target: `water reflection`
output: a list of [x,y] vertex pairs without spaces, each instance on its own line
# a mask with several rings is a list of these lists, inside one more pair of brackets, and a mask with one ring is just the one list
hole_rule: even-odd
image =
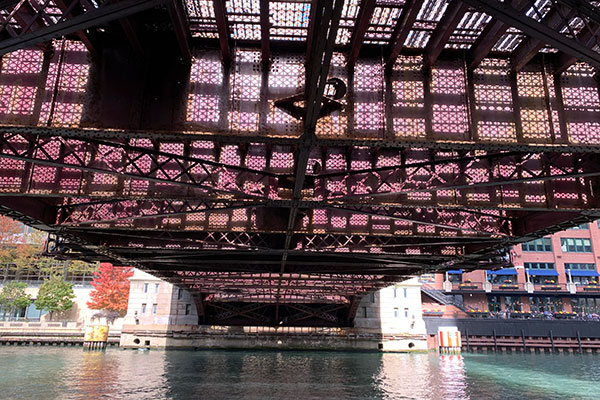
[[[377,373],[380,366],[380,355],[361,353],[338,353],[286,352],[198,351],[191,356],[183,357],[181,352],[167,352],[167,374],[173,398],[185,398],[180,389],[194,380],[191,390],[197,395],[210,392],[213,398],[235,398],[254,399],[277,398],[296,398],[300,396],[305,399],[330,398],[375,398],[379,397],[376,387],[372,385],[372,377]],[[189,366],[190,359],[194,361]]]
[[376,378],[376,382],[385,398],[393,399],[400,398],[407,398],[422,399],[427,398],[438,399],[464,399],[469,398],[466,391],[466,379],[463,358],[459,355],[415,354],[390,354],[382,354],[381,361],[381,368]]
[[195,398],[226,399],[233,398],[256,399],[478,399],[537,399],[594,398],[596,382],[600,381],[600,359],[594,356],[530,354],[465,355],[352,353],[330,352],[223,351],[152,351],[148,352],[109,350],[105,353],[84,352],[79,348],[33,347],[1,347],[0,363],[4,366],[0,381],[0,398],[37,399],[41,398],[64,399],[184,399]]

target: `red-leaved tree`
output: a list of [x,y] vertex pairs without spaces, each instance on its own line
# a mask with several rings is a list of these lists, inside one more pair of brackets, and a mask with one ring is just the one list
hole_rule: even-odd
[[129,279],[133,274],[133,269],[129,267],[114,266],[108,263],[101,263],[98,271],[94,273],[94,277],[91,284],[94,288],[90,294],[90,301],[87,302],[87,306],[91,309],[115,312],[122,316],[126,314],[128,302],[130,283]]
[[18,235],[23,233],[23,225],[17,221],[5,216],[0,216],[0,245],[13,244],[17,243],[19,241]]

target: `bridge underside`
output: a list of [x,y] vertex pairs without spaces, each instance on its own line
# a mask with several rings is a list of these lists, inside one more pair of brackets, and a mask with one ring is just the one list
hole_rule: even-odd
[[596,36],[600,29],[600,10],[587,1],[406,0],[190,1],[126,0],[116,2],[8,0],[0,11],[0,54],[4,54],[0,76],[0,212],[52,233],[47,249],[51,255],[137,266],[193,292],[201,322],[219,324],[304,325],[350,325],[363,294],[415,274],[454,269],[492,268],[507,265],[506,247],[599,218],[600,158],[600,100],[595,73],[600,61]]

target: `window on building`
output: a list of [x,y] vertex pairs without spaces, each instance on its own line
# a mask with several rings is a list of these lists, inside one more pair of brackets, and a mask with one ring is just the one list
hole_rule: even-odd
[[371,293],[371,303],[375,303],[376,299],[375,293]]
[[[573,283],[577,285],[578,286],[582,286],[589,285],[592,281],[597,282],[598,277],[578,276],[572,276],[571,278]],[[566,274],[567,278],[568,281],[568,274]]]
[[178,288],[178,290],[177,299],[180,300],[183,298],[183,294],[182,289]]
[[15,321],[26,317],[27,313],[27,308],[29,307],[18,307],[20,308],[9,311],[1,309],[0,310],[0,321],[8,321],[12,320]]
[[146,312],[146,305],[144,302],[141,306],[141,314],[145,314]]
[[408,296],[407,297],[408,293],[407,288],[403,288],[403,292],[404,298],[407,298]]
[[404,317],[407,318],[409,317],[409,310],[408,308],[404,308]]
[[596,313],[596,314],[600,313],[600,298],[571,298],[572,310],[577,313],[585,313],[583,314]]
[[563,304],[561,299],[557,297],[529,297],[530,304],[530,308],[532,312],[551,312],[551,313],[563,311]]
[[396,298],[397,296],[397,288],[394,287],[393,292],[393,297]]
[[577,253],[586,252],[592,252],[591,243],[589,238],[561,238],[561,248],[563,252],[579,252]]
[[551,238],[541,238],[522,244],[522,250],[525,252],[552,252],[552,245]]
[[489,296],[488,299],[488,310],[491,312],[499,312],[501,311],[501,307],[500,298],[499,296]]
[[565,263],[564,265],[565,269],[576,270],[590,270],[595,271],[596,267],[594,263]]
[[460,283],[463,281],[462,278],[462,274],[448,274],[448,281],[452,282],[453,283]]
[[549,263],[538,262],[534,263],[524,263],[524,267],[527,269],[538,270],[554,270],[555,268],[555,264],[553,263]]
[[536,285],[542,285],[548,282],[549,281],[557,281],[557,277],[551,276],[530,276],[530,282]]
[[152,308],[152,312],[153,314],[157,314],[157,304],[153,304]]
[[516,284],[517,282],[517,275],[488,275],[488,279],[490,283],[495,284],[500,284],[509,283]]
[[[569,278],[569,270],[574,271],[596,271],[596,265],[593,263],[564,263],[565,271],[565,275],[568,282]],[[597,282],[599,277],[595,276],[573,276],[573,273],[571,273],[571,279],[574,284],[583,286],[590,284],[592,281]]]
[[148,291],[148,283],[144,283],[144,293],[147,293]]
[[505,308],[510,311],[522,311],[522,305],[520,297],[516,296],[504,296],[504,298]]
[[399,318],[399,310],[398,308],[394,308],[394,318]]
[[191,304],[186,304],[185,309],[185,315],[190,315],[191,311]]
[[419,280],[420,283],[435,283],[435,275],[430,273],[426,274],[424,274],[420,275]]
[[367,307],[362,307],[363,312],[363,316],[364,318],[368,318],[368,316]]
[[159,292],[159,283],[156,283],[155,286],[155,293],[158,294]]

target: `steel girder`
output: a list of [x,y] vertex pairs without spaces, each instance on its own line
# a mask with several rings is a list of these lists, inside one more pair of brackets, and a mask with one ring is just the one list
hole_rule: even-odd
[[[478,32],[477,45],[471,49],[476,56],[471,68],[491,49],[495,41],[499,40],[506,26],[517,28],[530,37],[548,44],[572,56],[598,66],[600,62],[599,54],[585,41],[579,40],[582,32],[589,31],[594,34],[593,24],[600,20],[600,10],[588,0],[560,0],[538,3],[511,1],[464,0],[452,2],[439,22],[431,21],[436,26],[426,44],[431,61],[435,60],[465,14],[471,12],[466,5],[492,16],[491,28]],[[190,29],[187,19],[197,17],[189,13],[197,6],[178,0],[128,0],[115,3],[78,0],[67,2],[60,1],[57,8],[54,3],[33,0],[29,1],[13,1],[3,4],[0,34],[5,32],[8,37],[0,41],[0,54],[38,44],[58,37],[75,33],[91,51],[97,53],[94,44],[84,30],[138,13],[151,8],[168,4],[171,23],[183,55],[188,59],[190,54],[188,40]],[[208,11],[204,25],[215,25],[216,31],[206,36],[217,38],[221,51],[221,58],[226,63],[231,61],[231,39],[235,36],[227,16],[240,11],[226,10],[222,1],[215,1],[205,6]],[[384,26],[394,32],[385,41],[390,53],[388,65],[392,65],[411,29],[415,29],[417,14],[422,7],[422,2],[407,1],[398,11],[397,25]],[[370,19],[377,7],[373,1],[363,1],[355,19],[356,29],[352,30],[352,37],[348,44],[351,60],[355,60],[363,42],[367,41],[369,31],[373,26]],[[262,3],[257,28],[262,32],[256,44],[262,48],[263,62],[268,63],[270,54],[270,35],[267,3]],[[128,25],[128,36],[137,35],[135,29]],[[306,39],[314,40],[310,28]],[[320,8],[316,2],[311,9]],[[307,48],[312,51],[311,43],[307,43]],[[313,11],[312,17],[320,14]]]
[[[210,154],[203,148],[185,148],[174,145],[187,155],[161,151],[148,139],[140,147],[108,141],[67,139],[59,136],[49,137],[37,137],[26,135],[3,134],[0,140],[2,157],[23,161],[28,161],[62,169],[74,169],[89,173],[93,172],[122,178],[139,179],[199,190],[197,194],[204,195],[212,193],[227,193],[244,198],[267,198],[270,190],[269,180],[276,174],[241,167],[227,166],[210,160]],[[189,154],[203,154],[203,158],[189,156]],[[240,186],[242,180],[245,187]]]
[[265,206],[265,203],[254,203],[239,201],[179,200],[163,199],[155,200],[119,199],[87,201],[83,199],[71,199],[68,204],[59,206],[57,218],[57,225],[66,226],[82,226],[100,223],[104,225],[115,222],[167,217],[176,217],[189,214],[207,213]]
[[[12,29],[11,38],[0,41],[0,54],[4,54],[15,50],[24,48],[56,38],[110,22],[167,3],[169,0],[125,0],[117,2],[104,1],[96,2],[84,0],[73,0],[67,8],[56,15],[56,6],[50,2],[38,2],[33,0],[32,4],[38,5],[38,9],[28,18],[29,23],[17,32],[10,27],[10,21],[26,7],[32,7],[28,1],[11,2],[4,10],[6,14],[4,23],[0,25],[0,34],[6,29]],[[75,8],[84,11],[80,14],[74,13]]]
[[[64,226],[116,228],[134,227],[140,230],[183,231],[200,231],[209,230],[225,232],[229,229],[243,229],[247,232],[267,232],[276,227],[267,219],[257,220],[256,216],[264,214],[259,208],[269,207],[267,203],[257,203],[229,201],[153,200],[114,200],[85,202],[72,198],[67,200],[69,204],[58,206],[56,226]],[[453,237],[501,237],[510,235],[511,227],[511,219],[503,216],[501,212],[456,209],[451,211],[445,211],[438,208],[429,210],[384,206],[354,205],[344,206],[332,205],[316,210],[307,210],[305,214],[309,221],[304,227],[296,226],[292,232],[303,235],[319,229],[315,221],[323,214],[330,220],[340,219],[344,221],[359,219],[358,215],[371,216],[373,221],[396,221],[405,223],[403,227],[398,226],[394,232],[391,225],[386,229],[382,227],[376,229],[354,222],[355,232],[375,234],[379,229],[381,234],[392,233],[398,234],[400,230],[419,236],[445,236],[454,231]],[[235,215],[228,215],[229,223],[215,225],[208,216],[199,217],[203,214],[221,213],[240,209],[247,209],[243,214],[237,213],[238,223],[235,223]],[[329,228],[335,230],[343,230],[344,226]]]
[[[530,217],[525,211],[561,210],[568,213],[564,218],[571,220],[577,210],[595,209],[596,193],[592,190],[595,176],[599,175],[597,158],[594,153],[546,153],[518,154],[506,153],[474,155],[470,158],[451,157],[396,166],[326,173],[312,177],[313,187],[304,187],[308,197],[294,204],[303,210],[302,218],[291,227],[276,223],[274,213],[262,214],[258,210],[280,209],[285,219],[285,210],[293,207],[294,202],[284,198],[255,200],[256,192],[243,192],[250,186],[239,177],[248,177],[254,185],[257,176],[268,181],[276,189],[281,179],[288,188],[288,175],[223,164],[161,151],[157,144],[150,150],[117,143],[57,137],[29,137],[10,133],[0,145],[0,156],[28,164],[30,179],[41,172],[30,164],[42,164],[45,184],[71,192],[62,194],[65,198],[47,206],[56,208],[56,219],[43,222],[63,231],[76,227],[81,234],[100,234],[108,228],[137,229],[131,239],[143,246],[162,241],[181,248],[197,246],[207,249],[217,244],[214,238],[196,240],[167,238],[163,235],[144,237],[139,234],[145,230],[173,232],[213,231],[209,234],[224,237],[241,234],[227,230],[244,230],[244,239],[237,242],[227,241],[222,248],[283,249],[283,255],[291,250],[324,251],[323,245],[315,246],[311,235],[325,228],[344,240],[332,240],[328,249],[351,248],[359,252],[369,248],[392,254],[419,254],[411,244],[403,251],[398,251],[398,244],[382,245],[377,240],[395,235],[446,238],[445,243],[434,248],[422,242],[424,254],[433,254],[438,251],[451,255],[468,254],[461,239],[491,238],[497,245],[487,242],[491,249],[500,244],[508,244],[520,235],[520,221]],[[169,191],[171,197],[181,195],[181,199],[138,199],[161,191],[121,192],[122,199],[109,200],[93,197],[91,189],[80,185],[96,181],[106,173],[119,176],[107,185],[99,185],[104,192],[135,185],[123,181],[123,176],[160,183],[183,183],[187,190],[183,192]],[[499,203],[470,202],[468,191],[494,199],[512,197],[513,201],[527,202],[526,195],[536,193],[537,200],[524,207],[514,206],[503,211]],[[32,194],[38,197],[49,195],[48,187],[35,189],[37,182],[21,180],[3,189],[6,200],[13,193]],[[286,235],[283,248],[279,238],[248,246],[248,236],[260,233]],[[440,196],[430,197],[418,196],[411,205],[410,194],[440,192],[453,191],[444,203]],[[218,185],[223,182],[213,174],[236,173],[232,189]],[[88,172],[86,176],[75,174],[77,190],[73,191],[63,184],[63,179],[74,180],[68,174],[78,170]],[[576,196],[554,197],[557,186],[571,185]],[[213,198],[193,201],[189,199],[197,186]],[[5,171],[7,183],[15,172]],[[145,168],[135,165],[136,160],[144,160]],[[211,220],[210,215],[218,215],[218,220]],[[432,201],[430,208],[423,199]],[[323,198],[315,201],[315,193]],[[306,237],[305,242],[293,238]],[[381,204],[372,204],[381,197]],[[194,176],[195,167],[201,172]],[[290,193],[285,187],[282,194]],[[512,184],[517,190],[509,190]]]
[[[321,299],[317,298],[308,303],[287,303],[282,306],[280,323],[273,316],[275,305],[269,303],[253,304],[244,304],[236,301],[236,295],[225,295],[221,296],[209,295],[205,297],[205,302],[203,313],[200,318],[205,324],[242,325],[260,325],[325,326],[351,326],[351,317],[348,313],[347,304],[326,304],[320,303]],[[339,299],[334,299],[339,302]]]
[[[577,29],[589,29],[590,22],[597,21],[600,10],[589,2],[577,0],[556,0],[549,3],[550,8],[538,8],[534,5],[529,12],[524,13],[516,6],[515,2],[494,0],[462,0],[467,4],[494,17],[494,18],[520,30],[530,37],[538,39],[545,43],[550,45],[559,50],[583,60],[596,67],[600,67],[600,53],[578,40],[573,25],[577,26],[575,20],[582,21]],[[543,18],[548,14],[556,14],[555,18]],[[568,27],[567,30],[559,27]],[[556,22],[557,18],[562,22]]]
[[[597,195],[590,184],[599,173],[598,156],[594,153],[566,153],[558,152],[514,153],[506,152],[490,153],[479,151],[472,155],[420,149],[385,152],[386,156],[397,160],[398,164],[386,167],[340,170],[309,175],[302,187],[302,197],[294,198],[290,189],[294,184],[290,173],[277,173],[268,167],[262,170],[211,161],[215,154],[200,152],[194,157],[158,150],[161,145],[156,143],[149,147],[137,147],[126,144],[88,139],[69,139],[59,136],[50,137],[3,133],[0,137],[0,157],[41,166],[38,170],[45,175],[43,185],[36,181],[35,174],[16,177],[14,168],[4,169],[7,183],[1,192],[49,196],[83,198],[101,198],[106,191],[124,199],[146,198],[191,200],[197,198],[218,203],[225,200],[238,202],[234,207],[245,205],[249,208],[264,205],[275,207],[290,207],[295,202],[305,208],[356,206],[367,199],[369,204],[381,207],[440,207],[445,208],[534,209],[575,210],[595,207]],[[361,163],[378,160],[377,152],[360,148],[340,149],[322,149],[318,157],[342,159],[350,169],[356,156]],[[536,193],[553,193],[555,181],[564,186],[572,185],[579,198],[553,198],[544,194],[535,200],[524,201],[521,197]],[[203,142],[174,143],[166,140],[165,146],[173,145],[181,150]],[[208,143],[212,148],[219,144]],[[66,181],[74,181],[70,187]],[[240,148],[231,148],[236,153]],[[472,200],[481,195],[481,200]]]

